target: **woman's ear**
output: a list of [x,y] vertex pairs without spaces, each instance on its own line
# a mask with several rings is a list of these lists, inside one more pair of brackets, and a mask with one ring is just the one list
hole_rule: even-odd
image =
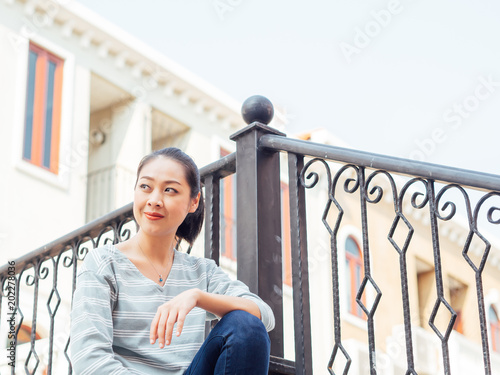
[[189,213],[193,213],[197,210],[199,203],[200,198],[201,196],[201,192],[199,192],[196,197],[192,199],[191,204],[189,211]]

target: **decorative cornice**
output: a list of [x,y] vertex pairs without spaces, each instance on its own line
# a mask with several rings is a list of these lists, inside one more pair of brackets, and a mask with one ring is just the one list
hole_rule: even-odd
[[37,1],[35,0],[28,0],[24,5],[24,14],[27,16],[33,16],[36,10]]
[[66,38],[70,38],[73,33],[75,22],[72,20],[66,20],[62,25],[61,31],[63,36]]
[[80,40],[80,42],[81,46],[85,48],[89,48],[91,44],[92,39],[94,34],[93,30],[87,30],[81,35]]

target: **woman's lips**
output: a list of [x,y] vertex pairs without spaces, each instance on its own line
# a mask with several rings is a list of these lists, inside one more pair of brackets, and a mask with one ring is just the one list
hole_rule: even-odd
[[145,212],[144,215],[150,220],[158,220],[163,218],[164,216],[158,213],[152,212]]

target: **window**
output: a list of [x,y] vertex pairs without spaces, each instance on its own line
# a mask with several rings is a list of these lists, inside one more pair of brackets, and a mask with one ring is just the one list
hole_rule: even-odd
[[457,315],[454,325],[453,329],[459,333],[464,334],[464,322],[462,314],[463,309],[465,301],[467,290],[467,286],[454,278],[450,277],[449,279],[450,301],[449,303]]
[[[221,181],[220,188],[221,200],[220,198],[221,210],[221,255],[235,261],[237,257],[236,244],[236,214],[235,209],[236,205],[234,200],[235,194],[234,194],[236,182],[234,174],[225,178]],[[220,151],[220,156],[223,157],[229,155],[229,151],[221,148]]]
[[[17,336],[17,344],[21,344],[28,343],[31,341],[31,333],[32,327],[28,325],[22,324],[20,328],[19,329]],[[6,346],[9,347],[10,343],[13,339],[8,337],[7,336],[6,342]],[[39,332],[35,332],[35,340],[37,340],[41,339],[41,336],[37,333]]]
[[63,60],[38,46],[30,42],[29,53],[24,133],[23,154],[23,159],[57,175],[59,162],[59,145],[61,114]]
[[419,315],[419,319],[420,327],[428,327],[428,321],[436,299],[435,289],[436,291],[435,271],[433,265],[427,263],[419,259],[415,259],[416,264],[418,297]]
[[[347,304],[349,313],[365,320],[366,316],[361,308],[356,301],[356,296],[364,276],[361,250],[356,240],[352,236],[348,236],[345,242],[346,271],[347,283]],[[364,293],[362,297],[364,304],[366,298]]]
[[500,352],[500,323],[496,309],[492,306],[490,305],[488,314],[490,326],[491,336],[492,347],[493,351],[498,352]]

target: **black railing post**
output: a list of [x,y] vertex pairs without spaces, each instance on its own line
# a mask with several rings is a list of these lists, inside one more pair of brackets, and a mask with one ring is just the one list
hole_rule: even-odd
[[283,309],[282,284],[281,215],[281,196],[279,153],[259,150],[259,138],[265,134],[285,135],[280,132],[267,126],[273,116],[273,106],[265,97],[255,96],[246,100],[242,107],[243,118],[249,125],[230,137],[237,143],[236,159],[237,217],[237,277],[249,286],[251,291],[258,294],[264,301],[270,305],[275,315],[276,323],[274,330],[270,332],[271,344],[271,355],[283,358]]
[[304,156],[288,153],[290,214],[292,265],[293,297],[294,325],[295,347],[295,360],[296,374],[305,375],[313,373],[312,364],[312,349],[311,326],[309,285],[309,273],[307,239],[305,187],[300,180],[300,174],[304,167]]
[[218,175],[209,175],[204,179],[205,191],[205,258],[213,259],[219,266],[220,260],[220,181]]

